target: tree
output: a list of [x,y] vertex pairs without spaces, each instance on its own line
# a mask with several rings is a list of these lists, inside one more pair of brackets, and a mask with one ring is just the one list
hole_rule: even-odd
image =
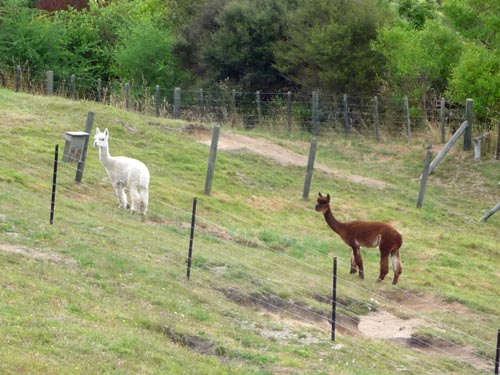
[[370,44],[376,37],[378,28],[394,16],[389,7],[383,1],[373,0],[300,0],[297,9],[291,14],[286,40],[276,42],[275,52],[277,69],[305,90],[320,89],[331,92],[372,93],[377,89],[377,77],[382,73],[385,61],[384,56],[370,48]]
[[458,63],[462,49],[462,44],[460,39],[454,31],[437,21],[428,21],[422,29],[415,29],[407,21],[403,21],[394,26],[388,27],[380,31],[377,41],[373,43],[373,48],[386,57],[386,71],[382,78],[385,86],[391,91],[395,91],[402,95],[406,95],[421,98],[431,91],[443,94],[447,87],[453,69]]
[[459,64],[455,67],[449,88],[449,93],[456,101],[463,102],[468,98],[473,98],[475,102],[475,113],[479,115],[495,114],[500,111],[500,51],[496,50],[494,51],[477,44],[469,44],[463,54]]
[[200,75],[213,84],[227,79],[232,85],[248,90],[264,89],[271,90],[276,90],[288,84],[274,67],[274,61],[273,47],[275,42],[284,38],[286,27],[286,0],[251,0],[235,1],[213,0],[208,2],[199,11],[198,15],[185,29],[176,47],[176,52],[183,62],[183,66]]

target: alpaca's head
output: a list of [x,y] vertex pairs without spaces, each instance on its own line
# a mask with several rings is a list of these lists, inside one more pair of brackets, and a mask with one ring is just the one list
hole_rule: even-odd
[[317,203],[315,207],[315,209],[317,212],[321,212],[323,213],[327,212],[330,208],[330,195],[324,196],[320,193],[317,199]]
[[108,147],[107,146],[108,144],[109,132],[107,128],[102,133],[99,128],[96,128],[96,134],[94,140],[94,146],[98,148]]

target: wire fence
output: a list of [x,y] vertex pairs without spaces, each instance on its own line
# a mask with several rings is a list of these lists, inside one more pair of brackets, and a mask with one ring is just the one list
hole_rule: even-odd
[[[106,81],[96,77],[84,76],[66,75],[51,71],[44,72],[33,71],[27,66],[4,66],[0,67],[0,84],[13,90],[44,95],[56,95],[77,100],[91,100],[153,116],[163,117],[193,121],[214,122],[227,126],[247,129],[262,128],[278,128],[287,130],[312,132],[316,135],[332,132],[348,135],[357,134],[378,139],[385,136],[401,136],[410,141],[412,131],[426,132],[429,125],[441,127],[443,134],[441,143],[445,141],[445,133],[452,134],[465,118],[465,103],[452,103],[437,97],[424,100],[391,95],[367,97],[319,92],[246,92],[232,89],[222,84],[215,88],[194,90],[190,89],[154,87],[114,80]],[[498,121],[494,118],[484,116],[476,126],[480,130],[496,128]]]

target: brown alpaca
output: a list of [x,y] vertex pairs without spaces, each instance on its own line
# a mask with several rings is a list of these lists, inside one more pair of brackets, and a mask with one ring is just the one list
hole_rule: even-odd
[[315,208],[317,212],[322,212],[330,228],[340,236],[344,242],[352,248],[353,253],[351,261],[351,274],[355,274],[359,268],[359,277],[364,279],[364,270],[362,257],[360,247],[379,247],[381,259],[380,262],[380,274],[377,281],[383,281],[389,270],[389,256],[391,256],[394,273],[393,284],[397,284],[398,280],[403,268],[401,263],[400,252],[400,248],[403,242],[401,234],[388,224],[380,222],[353,221],[344,223],[337,221],[333,215],[330,206],[330,195],[324,196],[320,193]]

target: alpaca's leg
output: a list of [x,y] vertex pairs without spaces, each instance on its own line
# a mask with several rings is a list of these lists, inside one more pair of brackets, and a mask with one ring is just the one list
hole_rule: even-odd
[[364,279],[364,269],[363,262],[361,254],[361,251],[359,246],[352,246],[354,259],[359,271],[359,277],[362,279]]
[[125,188],[124,184],[121,182],[119,182],[114,185],[115,191],[120,203],[119,208],[123,208],[127,209],[128,207],[127,194],[126,196]]
[[389,256],[388,252],[387,254],[381,251],[380,268],[380,274],[378,280],[376,280],[380,282],[383,281],[385,277],[388,273],[389,269]]
[[397,250],[395,250],[391,253],[391,257],[393,266],[394,273],[393,284],[397,284],[399,276],[401,275],[403,268],[401,261],[400,252],[398,248]]
[[145,215],[147,211],[148,207],[148,205],[149,193],[147,187],[146,189],[142,189],[140,192],[140,197],[141,201],[140,212],[142,215]]
[[354,254],[354,251],[351,258],[351,265],[350,274],[354,274],[357,273],[357,266]]
[[134,213],[140,211],[141,205],[141,198],[136,186],[131,186],[130,188],[131,202],[131,212]]

